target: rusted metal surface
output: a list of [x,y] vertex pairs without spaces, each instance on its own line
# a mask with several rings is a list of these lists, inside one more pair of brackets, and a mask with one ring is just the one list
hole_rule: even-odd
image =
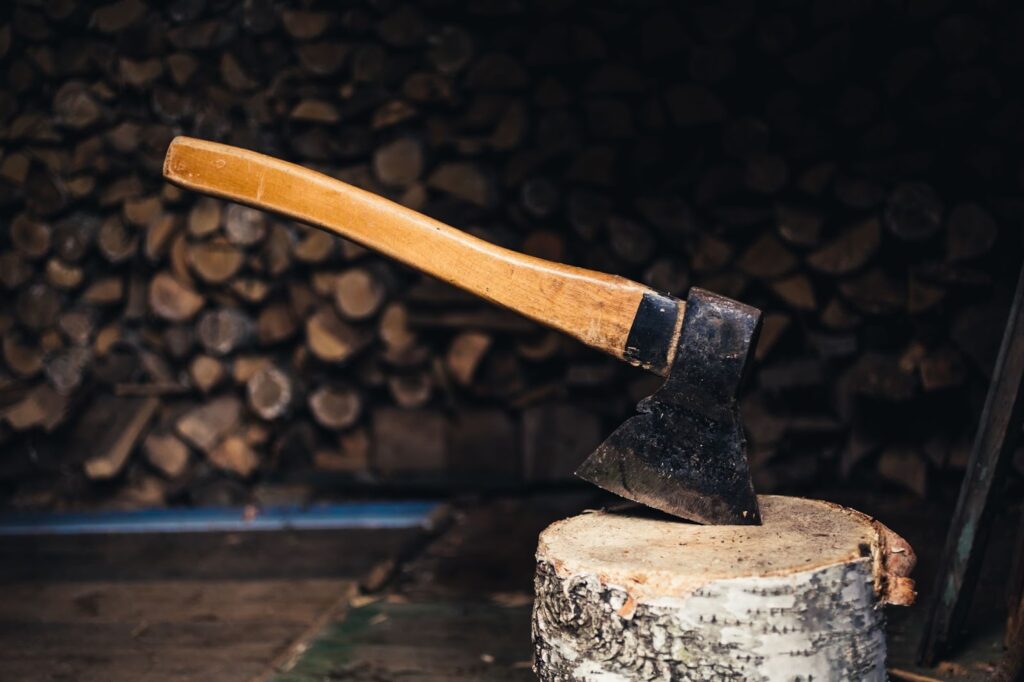
[[760,516],[748,468],[745,438],[736,397],[745,375],[760,323],[760,310],[698,288],[692,288],[687,300],[679,343],[665,383],[656,393],[637,404],[638,414],[621,425],[578,469],[576,475],[615,494],[692,521],[717,524],[760,524]]

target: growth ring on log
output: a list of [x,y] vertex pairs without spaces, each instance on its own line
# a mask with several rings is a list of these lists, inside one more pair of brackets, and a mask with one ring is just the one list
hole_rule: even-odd
[[536,596],[533,618],[535,670],[541,680],[709,680],[713,679],[776,680],[885,680],[884,603],[907,605],[914,600],[913,581],[906,577],[916,561],[911,547],[892,531],[863,514],[826,502],[779,496],[760,496],[763,526],[704,526],[685,523],[645,509],[588,513],[555,523],[541,534],[537,553]]

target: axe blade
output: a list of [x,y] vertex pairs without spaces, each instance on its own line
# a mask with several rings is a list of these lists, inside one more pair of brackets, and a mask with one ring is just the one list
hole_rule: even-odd
[[762,523],[748,468],[745,438],[736,398],[759,327],[760,313],[756,309],[694,287],[688,296],[679,342],[664,385],[638,405],[638,414],[621,425],[577,470],[576,475],[615,494],[689,520],[711,524],[755,525]]
[[745,450],[745,441],[738,414],[727,420],[714,420],[679,407],[648,400],[639,406],[640,413],[624,422],[576,471],[576,475],[610,492],[682,518],[708,524],[754,525],[761,523],[756,497],[750,479]]

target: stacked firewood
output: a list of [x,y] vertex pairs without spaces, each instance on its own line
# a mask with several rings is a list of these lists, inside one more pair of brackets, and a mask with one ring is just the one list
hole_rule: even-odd
[[576,464],[659,380],[322,232],[234,204],[193,196],[160,180],[163,154],[176,133],[223,141],[300,162],[511,248],[634,278],[681,297],[694,284],[758,305],[767,313],[744,407],[757,482],[762,490],[884,479],[925,496],[930,478],[962,469],[1021,259],[1019,220],[1024,219],[1021,108],[1012,88],[1022,77],[1024,14],[1000,0],[965,13],[947,6],[812,2],[776,7],[740,0],[681,6],[675,3],[393,2],[354,3],[192,0],[79,3],[68,0],[28,0],[0,10],[0,284],[7,295],[0,307],[0,489],[10,504],[233,502],[248,499],[259,482],[295,481],[328,485],[469,488],[562,482]]

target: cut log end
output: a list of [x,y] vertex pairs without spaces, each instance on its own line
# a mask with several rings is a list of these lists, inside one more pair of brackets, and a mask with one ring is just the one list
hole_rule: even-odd
[[913,551],[902,538],[867,516],[826,502],[764,495],[760,500],[764,526],[698,526],[641,510],[584,514],[554,524],[542,533],[539,544],[534,615],[535,669],[541,680],[630,679],[711,679],[727,671],[738,678],[789,679],[795,668],[814,675],[814,679],[885,679],[885,644],[881,603],[912,604],[914,582],[907,577],[915,562]]

